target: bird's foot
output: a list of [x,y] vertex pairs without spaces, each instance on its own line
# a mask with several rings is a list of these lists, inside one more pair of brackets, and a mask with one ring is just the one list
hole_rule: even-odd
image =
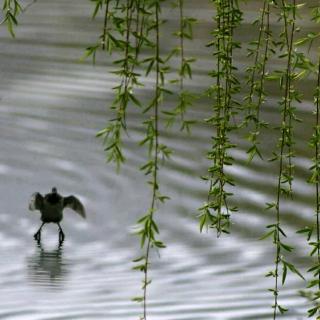
[[34,234],[34,239],[39,242],[40,242],[41,238],[41,231],[40,233],[39,231]]
[[62,230],[60,230],[59,233],[59,242],[60,244],[64,241],[65,237],[65,236]]

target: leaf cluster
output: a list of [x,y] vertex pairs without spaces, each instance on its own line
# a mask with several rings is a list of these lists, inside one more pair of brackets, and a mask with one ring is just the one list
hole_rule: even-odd
[[234,50],[239,48],[239,43],[234,40],[234,29],[242,22],[242,13],[237,3],[232,1],[212,1],[216,10],[216,14],[215,19],[217,26],[212,32],[213,40],[208,43],[206,47],[213,48],[213,56],[217,59],[216,68],[209,73],[215,83],[207,90],[206,94],[212,101],[212,116],[205,121],[217,131],[211,140],[212,144],[210,149],[207,154],[207,157],[211,163],[208,170],[208,175],[202,178],[210,183],[207,202],[200,209],[200,231],[204,226],[215,228],[219,237],[221,233],[228,233],[230,224],[229,219],[231,212],[237,211],[237,207],[230,207],[228,198],[233,194],[227,190],[227,186],[233,186],[234,184],[231,178],[226,174],[225,169],[226,166],[232,165],[233,159],[228,152],[236,146],[230,140],[230,132],[235,128],[231,122],[232,118],[238,111],[240,104],[235,97],[240,92],[240,84],[236,74],[237,69],[233,62],[233,54]]
[[22,8],[18,0],[4,0],[3,3],[2,9],[4,13],[4,20],[0,23],[6,23],[7,25],[8,30],[12,37],[15,37],[14,27],[18,25],[17,17],[22,10]]

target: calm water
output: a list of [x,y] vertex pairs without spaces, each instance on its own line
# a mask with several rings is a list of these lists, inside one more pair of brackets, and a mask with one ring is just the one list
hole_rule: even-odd
[[[65,319],[137,319],[142,308],[129,300],[140,293],[141,274],[133,272],[131,260],[139,254],[138,242],[130,233],[137,217],[147,209],[149,202],[145,178],[137,169],[144,161],[145,152],[140,149],[137,144],[142,134],[140,127],[143,118],[132,110],[129,118],[130,136],[127,140],[126,154],[128,161],[118,176],[111,165],[106,165],[100,142],[94,134],[105,125],[110,114],[106,107],[112,98],[112,88],[117,81],[108,72],[112,68],[101,61],[95,66],[79,62],[83,49],[94,42],[100,31],[101,20],[91,22],[90,17],[91,8],[88,0],[40,0],[22,16],[16,40],[11,39],[2,26],[0,33],[0,173],[2,182],[0,188],[0,319],[24,320]],[[265,225],[273,222],[273,216],[263,209],[263,203],[274,198],[276,165],[259,161],[246,165],[246,146],[238,133],[239,149],[233,152],[237,163],[230,169],[237,183],[234,200],[241,211],[233,216],[232,235],[217,240],[213,233],[199,234],[196,216],[197,209],[205,199],[207,187],[198,177],[205,173],[207,163],[204,156],[209,145],[210,129],[198,124],[190,137],[174,132],[166,132],[162,139],[176,150],[173,159],[160,173],[162,190],[173,199],[157,213],[162,239],[169,246],[159,254],[153,252],[149,302],[150,320],[231,320],[270,319],[272,298],[266,290],[274,284],[263,276],[273,266],[274,250],[270,242],[262,242],[257,239],[265,232]],[[309,263],[303,258],[308,250],[304,238],[294,234],[313,218],[312,188],[304,182],[308,175],[310,151],[304,141],[311,135],[312,119],[311,114],[312,106],[311,93],[305,90],[306,98],[299,114],[308,124],[297,126],[297,156],[295,160],[297,175],[295,182],[296,198],[294,205],[288,201],[283,219],[292,244],[296,247],[295,255],[288,258],[305,271]],[[51,224],[44,228],[42,246],[37,246],[32,236],[40,224],[38,214],[28,212],[27,207],[30,195],[35,191],[46,193],[53,186],[57,186],[62,195],[75,194],[81,198],[87,209],[88,220],[66,210],[63,226],[67,238],[62,248],[57,247],[57,227]],[[208,83],[206,71],[211,66],[208,53],[201,47],[208,37],[210,13],[206,9],[208,5],[205,1],[189,3],[189,15],[192,11],[200,20],[196,33],[196,45],[190,46],[190,55],[201,55],[195,73],[196,91],[205,88]],[[281,292],[281,303],[291,309],[282,319],[306,320],[307,303],[297,292],[306,286],[302,280],[289,276],[287,285]],[[279,122],[274,96],[263,115],[266,120],[275,124]],[[209,108],[203,103],[199,103],[191,115],[199,120],[205,118]],[[268,157],[277,137],[269,132],[265,137]],[[244,41],[250,40],[250,26],[244,26],[241,32]],[[247,13],[249,20],[257,15],[253,3]],[[245,62],[245,55],[239,55],[239,67]],[[169,21],[170,33],[174,23]]]

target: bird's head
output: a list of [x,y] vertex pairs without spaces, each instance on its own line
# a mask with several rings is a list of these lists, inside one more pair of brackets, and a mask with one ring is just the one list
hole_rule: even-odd
[[57,188],[55,187],[52,188],[52,193],[56,193],[55,194],[57,193]]

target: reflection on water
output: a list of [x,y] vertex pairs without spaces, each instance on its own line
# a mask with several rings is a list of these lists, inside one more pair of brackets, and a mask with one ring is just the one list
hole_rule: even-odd
[[47,286],[60,284],[64,282],[69,272],[69,265],[64,261],[63,256],[63,244],[59,244],[56,249],[45,249],[40,241],[36,248],[36,252],[27,258],[28,279],[31,284]]

